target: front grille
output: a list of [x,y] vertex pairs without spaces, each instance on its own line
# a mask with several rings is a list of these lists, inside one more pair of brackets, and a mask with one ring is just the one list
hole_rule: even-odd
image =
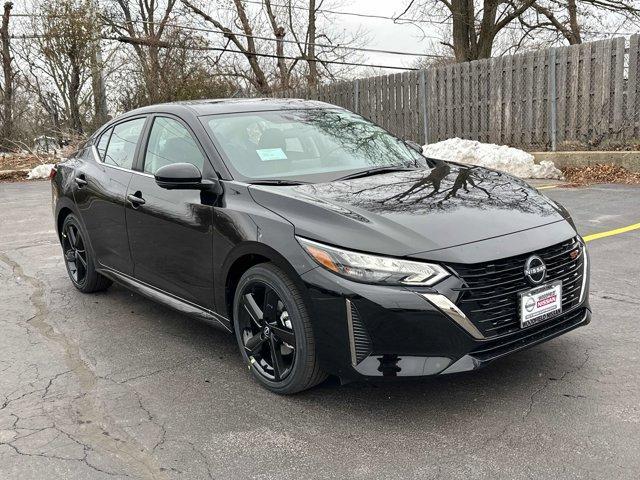
[[558,335],[579,325],[584,322],[587,313],[586,308],[582,307],[560,315],[553,320],[555,321],[535,325],[529,328],[523,329],[519,332],[509,336],[507,339],[500,338],[484,342],[470,353],[476,358],[486,361],[495,359],[499,357],[530,346]]
[[[459,289],[460,295],[456,304],[487,338],[508,334],[520,330],[519,307],[519,292],[532,288],[524,274],[525,261],[532,255],[537,255],[543,259],[547,267],[547,276],[544,283],[562,280],[562,307],[565,312],[578,305],[581,291],[583,271],[584,251],[576,237],[566,241],[534,252],[489,262],[474,264],[454,264],[450,266],[464,282],[464,286]],[[577,249],[580,254],[574,259],[570,253]]]

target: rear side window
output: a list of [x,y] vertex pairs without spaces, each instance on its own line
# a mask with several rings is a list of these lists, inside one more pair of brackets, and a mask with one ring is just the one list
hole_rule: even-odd
[[110,136],[111,136],[112,128],[110,128],[102,134],[96,146],[96,148],[100,157],[101,161],[104,161],[106,151]]
[[179,122],[173,119],[165,117],[157,117],[154,121],[150,134],[145,155],[144,167],[144,171],[153,175],[161,167],[169,164],[181,162],[194,164],[202,173],[204,162],[204,157],[199,149],[195,140],[189,131]]
[[146,118],[137,118],[114,126],[106,150],[104,163],[114,165],[123,168],[132,169],[136,147],[139,140]]

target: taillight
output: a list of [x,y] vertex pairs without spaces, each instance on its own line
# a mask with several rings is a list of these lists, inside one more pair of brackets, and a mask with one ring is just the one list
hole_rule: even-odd
[[55,178],[57,171],[56,166],[53,166],[49,174],[49,179],[52,180]]

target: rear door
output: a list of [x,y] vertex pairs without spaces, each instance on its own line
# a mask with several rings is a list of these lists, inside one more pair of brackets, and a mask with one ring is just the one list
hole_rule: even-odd
[[208,195],[197,190],[167,190],[157,186],[153,175],[160,167],[173,163],[192,163],[207,175],[211,173],[212,169],[198,141],[185,123],[177,117],[157,115],[152,119],[141,155],[140,172],[135,173],[129,185],[127,195],[126,218],[130,248],[134,265],[134,276],[139,280],[202,307],[213,308],[212,238],[213,207],[207,199]]
[[132,177],[132,168],[147,117],[144,116],[125,120],[109,128],[96,139],[95,145],[87,148],[82,154],[83,159],[76,170],[74,190],[74,198],[84,225],[88,232],[92,248],[100,265],[109,267],[132,276],[133,270],[128,241],[125,220],[125,201],[127,188]]

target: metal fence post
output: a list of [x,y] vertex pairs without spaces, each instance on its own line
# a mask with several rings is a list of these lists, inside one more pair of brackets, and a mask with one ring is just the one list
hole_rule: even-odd
[[354,81],[354,111],[355,113],[359,113],[360,108],[359,107],[359,80],[357,79],[355,80]]
[[557,98],[556,75],[556,48],[549,48],[548,73],[549,77],[548,79],[549,89],[548,93],[549,103],[549,133],[551,144],[551,150],[556,152],[557,144]]
[[429,121],[427,101],[427,79],[426,70],[419,70],[419,85],[420,105],[423,124],[424,144],[429,144]]

